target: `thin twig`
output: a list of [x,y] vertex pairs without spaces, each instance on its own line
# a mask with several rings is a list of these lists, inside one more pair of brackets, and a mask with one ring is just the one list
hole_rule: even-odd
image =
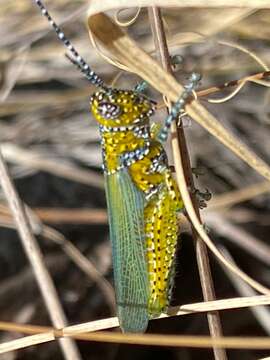
[[[8,322],[0,322],[0,329],[19,332],[26,334],[31,334],[31,336],[26,336],[21,339],[10,341],[0,345],[0,353],[4,353],[12,350],[30,346],[48,341],[54,340],[60,337],[70,337],[81,340],[102,342],[115,343],[135,344],[160,346],[189,347],[196,347],[200,348],[205,347],[225,347],[238,349],[242,348],[251,349],[270,349],[270,341],[269,337],[265,338],[261,337],[225,337],[213,338],[202,336],[187,336],[156,334],[124,334],[112,332],[95,332],[105,326],[110,327],[117,326],[118,322],[116,317],[72,326],[62,329],[55,329],[51,327],[32,325],[24,325]],[[250,302],[250,297],[247,298]],[[39,338],[38,334],[42,335]],[[267,303],[269,305],[269,298]]]
[[[52,224],[83,224],[92,225],[90,224],[99,225],[108,225],[107,211],[103,209],[93,208],[49,208],[45,208],[31,208],[32,212],[37,215],[37,216],[42,222]],[[10,211],[5,205],[0,202],[0,219],[10,219]]]
[[[256,295],[258,296],[238,297],[212,301],[187,304],[170,308],[169,314],[161,314],[158,318],[152,319],[155,320],[165,318],[173,316],[179,316],[192,315],[198,313],[210,312],[215,311],[235,310],[241,308],[253,307],[254,306],[270,305],[270,295]],[[105,330],[119,326],[119,322],[117,317],[112,317],[99,320],[97,320],[70,326],[61,329],[64,333],[73,332],[73,333],[78,332],[82,333],[83,332]],[[18,329],[12,329],[12,323],[8,322],[0,322],[0,330],[14,331],[18,331]],[[27,330],[27,325],[19,325],[23,328],[25,326]],[[31,332],[32,335],[38,332]],[[27,333],[26,331],[22,331],[23,333]],[[51,328],[46,327],[47,330]]]
[[252,81],[257,80],[266,79],[270,77],[270,71],[265,71],[263,72],[257,73],[252,75],[246,76],[240,79],[227,82],[223,84],[212,87],[196,92],[197,97],[204,97],[214,93],[219,92],[224,89],[237,86],[248,81]]
[[[239,79],[232,80],[222,84],[196,91],[196,97],[199,98],[206,97],[206,96],[220,92],[225,89],[233,87],[239,86],[248,82],[255,82],[260,80],[267,79],[269,80],[270,75],[270,71],[265,71],[263,72],[258,73],[251,75],[249,75]],[[158,103],[157,106],[158,110],[166,107],[166,105],[163,100],[162,102]],[[187,102],[191,101],[195,97],[191,96],[187,101]]]
[[[203,294],[205,301],[215,300],[215,293],[206,246],[193,228],[193,236],[195,240],[195,246],[196,250],[198,267]],[[157,7],[149,8],[149,15],[157,53],[163,66],[168,72],[172,73],[169,53],[160,11]],[[191,168],[189,160],[189,156],[184,133],[182,126],[181,128],[177,129],[177,144],[178,150],[182,155],[183,162],[186,181],[192,193],[192,198],[194,207],[196,210],[198,218],[199,216],[199,211],[196,200],[193,195],[194,193],[194,186]],[[210,333],[213,338],[222,336],[222,332],[219,314],[216,312],[207,315]],[[220,348],[213,348],[214,354],[216,360],[226,360],[227,358],[225,350]]]
[[[41,291],[42,295],[53,324],[57,328],[61,328],[67,325],[67,320],[64,312],[58,297],[58,295],[49,273],[44,263],[44,260],[41,251],[37,242],[31,231],[31,227],[23,205],[18,195],[10,177],[4,159],[0,149],[0,183],[9,205],[23,246],[36,277],[37,282]],[[72,339],[62,339],[60,342],[61,349],[65,358],[71,360],[80,360],[81,358],[76,345]]]
[[107,212],[103,209],[91,208],[74,208],[70,209],[64,208],[38,208],[33,210],[42,221],[46,223],[56,224],[58,223],[65,224],[63,223],[72,224],[85,224],[104,225],[108,224]]

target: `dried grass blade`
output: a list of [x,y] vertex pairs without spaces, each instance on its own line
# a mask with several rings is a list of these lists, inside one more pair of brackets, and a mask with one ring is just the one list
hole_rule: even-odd
[[104,0],[100,1],[92,1],[88,11],[92,14],[102,12],[109,10],[121,8],[130,8],[139,6],[142,7],[156,6],[157,7],[194,7],[211,8],[209,7],[218,8],[233,8],[237,6],[239,8],[270,8],[270,0],[242,0],[235,3],[235,0],[139,0],[129,0],[128,2],[124,0]]
[[[132,71],[137,74],[172,101],[176,101],[183,90],[183,86],[176,82],[174,78],[160,67],[152,58],[136,45],[136,43],[125,34],[117,25],[113,23],[109,17],[104,14],[97,14],[88,18],[88,25],[91,32],[116,59],[127,66]],[[270,180],[270,167],[251,150],[226,129],[218,120],[197,101],[194,101],[186,106],[186,110],[189,116],[201,125],[227,147],[235,154],[268,180]]]

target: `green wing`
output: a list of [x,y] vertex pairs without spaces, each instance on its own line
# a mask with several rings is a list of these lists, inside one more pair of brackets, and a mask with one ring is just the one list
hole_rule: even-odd
[[113,174],[105,175],[106,193],[107,198],[110,232],[110,236],[112,244],[114,276],[118,317],[121,328],[125,332],[144,332],[148,323],[148,306],[149,290],[147,269],[144,227],[144,195],[133,183],[127,169],[123,169]]

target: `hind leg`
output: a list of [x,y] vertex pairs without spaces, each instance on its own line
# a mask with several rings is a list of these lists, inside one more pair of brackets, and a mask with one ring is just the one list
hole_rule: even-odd
[[148,270],[149,278],[150,294],[148,306],[151,316],[157,316],[168,307],[171,294],[172,283],[173,279],[172,278],[177,241],[178,231],[178,225],[176,209],[177,205],[176,201],[172,199],[171,195],[165,186],[147,205],[144,212],[146,241]]

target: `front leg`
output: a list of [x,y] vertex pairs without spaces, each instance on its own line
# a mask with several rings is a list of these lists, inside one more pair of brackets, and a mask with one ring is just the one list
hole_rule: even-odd
[[[139,189],[145,193],[146,195],[156,188],[164,183],[164,177],[161,171],[159,171],[159,167],[158,160],[161,155],[164,151],[160,143],[154,140],[151,140],[149,145],[147,154],[142,158],[132,162],[129,166],[129,172],[133,181]],[[124,156],[130,157],[130,153]]]

